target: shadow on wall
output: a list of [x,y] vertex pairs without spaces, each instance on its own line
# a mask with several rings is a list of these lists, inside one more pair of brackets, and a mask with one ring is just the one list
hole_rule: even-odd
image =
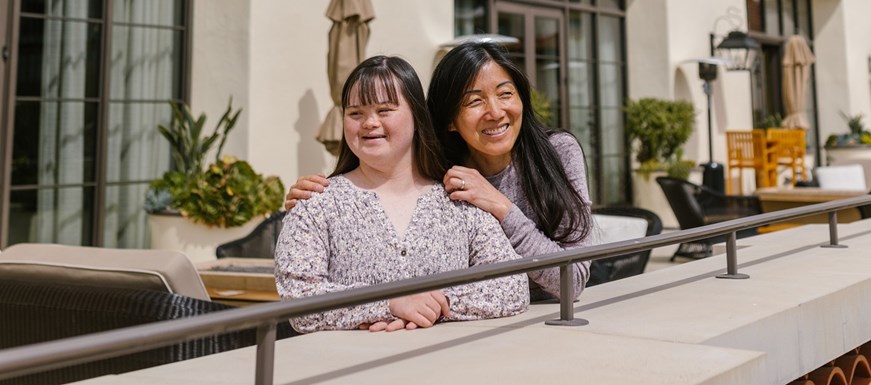
[[[298,171],[297,176],[307,175],[324,172],[327,167],[327,159],[330,155],[326,153],[323,145],[315,139],[318,130],[320,126],[322,117],[319,111],[317,102],[310,88],[299,100],[297,108],[299,112],[298,118],[294,125],[295,130],[299,133],[300,138],[296,148]],[[296,181],[294,179],[291,184]]]

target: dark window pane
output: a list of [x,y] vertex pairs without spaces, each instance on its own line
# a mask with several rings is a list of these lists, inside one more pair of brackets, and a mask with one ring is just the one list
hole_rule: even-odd
[[765,24],[765,33],[773,35],[780,35],[780,19],[779,21],[780,12],[777,0],[764,0]]
[[527,44],[526,41],[524,21],[524,15],[501,12],[498,15],[498,33],[503,35],[515,37],[519,39],[519,43],[507,47],[512,54],[512,56],[519,57],[523,57],[523,47]]
[[14,135],[12,178],[12,185],[34,185],[79,184],[94,181],[96,150],[96,127],[98,116],[98,103],[72,102],[18,102],[16,105]]
[[107,179],[108,183],[127,181],[143,181],[157,179],[170,167],[169,145],[165,138],[158,133],[157,125],[163,125],[168,126],[170,122],[171,110],[168,103],[112,103],[110,109],[106,160]]
[[110,97],[113,101],[122,99],[164,101],[181,98],[181,81],[183,36],[181,32],[170,30],[149,28],[116,26],[113,28],[112,57],[110,76]]
[[9,244],[28,242],[37,243],[55,243],[71,245],[91,245],[93,221],[93,187],[73,187],[71,188],[55,188],[34,190],[12,191],[10,195],[10,212],[8,236]]
[[622,66],[618,64],[606,64],[600,64],[599,69],[600,105],[603,107],[619,107],[623,105],[623,83]]
[[180,0],[116,0],[113,4],[113,21],[116,23],[128,23],[163,26],[179,26],[184,24],[184,1]]
[[460,36],[485,33],[488,32],[487,23],[488,14],[486,8],[486,0],[455,0],[454,10],[455,12],[455,27],[454,36]]
[[569,112],[569,118],[571,122],[570,130],[576,137],[581,145],[584,149],[587,156],[590,156],[598,152],[594,151],[598,146],[593,130],[596,128],[595,118],[591,109],[589,108],[571,108]]
[[559,47],[559,24],[557,19],[544,17],[535,17],[535,48],[536,56],[540,58],[545,57],[558,59],[560,50]]
[[603,16],[599,16],[599,60],[605,62],[614,62],[621,61],[622,53],[622,35],[621,20],[618,18]]
[[597,5],[598,5],[603,8],[614,9],[623,9],[623,7],[620,0],[597,0]]
[[625,137],[623,127],[622,110],[617,108],[603,108],[600,112],[602,119],[602,144],[601,153],[603,156],[608,155],[621,155],[626,153]]
[[103,9],[103,0],[89,0],[85,1],[79,0],[25,0],[21,2],[21,11],[25,13],[31,13],[44,14],[48,16],[61,17],[89,18],[98,19],[102,17]]
[[603,194],[600,198],[600,203],[606,205],[624,203],[623,197],[625,196],[626,186],[626,171],[627,167],[624,156],[602,156],[603,169],[601,173],[602,177],[600,182],[603,186],[599,189]]
[[781,10],[783,25],[782,31],[784,36],[792,35],[796,33],[795,18],[795,12],[793,0],[786,0],[782,2],[782,12]]
[[586,62],[580,61],[571,61],[569,64],[569,100],[572,107],[591,107],[594,103],[593,99],[594,95],[594,80],[593,67]]
[[35,96],[49,98],[96,98],[99,94],[99,79],[101,28],[100,24],[75,21],[46,20],[22,17],[20,28],[18,73],[17,78],[17,96]]
[[810,40],[811,34],[810,36],[811,31],[810,24],[811,26],[809,6],[808,0],[797,0],[797,6],[796,8],[798,25],[797,23],[797,34],[799,34]]
[[148,244],[149,234],[147,227],[147,217],[145,212],[142,208],[145,192],[148,187],[147,183],[128,185],[111,185],[107,187],[104,208],[104,247],[127,248],[140,248]]
[[592,48],[593,44],[592,35],[592,21],[591,14],[572,11],[569,18],[568,45],[568,58],[571,60],[580,60],[592,58]]

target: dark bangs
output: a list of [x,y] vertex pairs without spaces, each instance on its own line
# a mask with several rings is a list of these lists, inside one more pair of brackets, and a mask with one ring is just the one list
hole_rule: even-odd
[[349,77],[343,88],[342,99],[342,107],[347,108],[350,102],[352,90],[356,84],[357,94],[361,106],[384,103],[399,104],[399,100],[395,77],[384,64],[366,67],[352,75],[356,78]]

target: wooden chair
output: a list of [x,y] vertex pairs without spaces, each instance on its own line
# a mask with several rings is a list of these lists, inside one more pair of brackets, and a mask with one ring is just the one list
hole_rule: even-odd
[[806,154],[806,134],[804,129],[798,128],[770,128],[766,130],[766,139],[772,145],[774,153],[773,156],[778,166],[785,166],[792,170],[791,184],[794,186],[798,180],[807,180],[807,169],[804,162]]
[[[727,179],[726,192],[730,195],[743,195],[743,175],[745,167],[755,170],[757,188],[774,186],[776,179],[776,163],[772,163],[772,157],[764,134],[759,130],[748,130],[744,131],[726,131],[728,160],[727,164]],[[737,189],[733,188],[732,177],[737,168]]]

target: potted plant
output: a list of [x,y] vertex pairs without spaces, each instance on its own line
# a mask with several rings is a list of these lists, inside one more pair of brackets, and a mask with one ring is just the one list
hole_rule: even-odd
[[[181,103],[170,102],[173,114],[170,126],[158,126],[159,133],[170,142],[172,162],[172,168],[149,186],[145,199],[145,208],[148,213],[151,226],[152,248],[164,248],[179,249],[185,252],[196,262],[215,259],[214,249],[219,244],[246,235],[267,215],[281,208],[284,196],[284,186],[276,175],[266,177],[255,172],[249,163],[231,156],[221,156],[228,134],[235,125],[241,110],[233,111],[232,101],[210,135],[202,136],[206,120],[205,113],[195,119],[188,106]],[[205,166],[206,155],[217,144],[214,163]]]
[[684,145],[694,130],[695,114],[692,104],[686,101],[673,101],[655,98],[643,98],[636,101],[630,100],[624,109],[626,116],[626,128],[628,136],[635,153],[635,160],[640,164],[636,171],[648,179],[651,173],[657,171],[667,172],[669,176],[686,179],[691,168],[695,166],[694,162],[682,159]]
[[695,112],[692,104],[686,101],[674,101],[655,98],[643,98],[636,101],[629,100],[624,109],[626,116],[626,130],[637,166],[633,175],[633,199],[634,205],[654,212],[660,217],[665,227],[678,228],[677,220],[661,189],[651,176],[658,174],[684,179],[688,178],[695,162],[683,159],[683,147],[694,130]]
[[866,128],[863,121],[864,114],[849,115],[843,112],[840,112],[848,126],[849,132],[841,134],[833,134],[828,136],[824,146],[826,154],[826,165],[859,164],[863,166],[866,172],[866,180],[871,178],[871,144],[871,133]]

